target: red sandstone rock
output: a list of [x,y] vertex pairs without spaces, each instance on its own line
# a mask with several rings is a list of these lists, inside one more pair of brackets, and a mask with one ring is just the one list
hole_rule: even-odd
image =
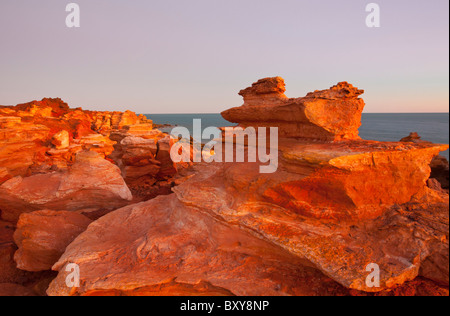
[[[438,156],[434,157],[430,164],[431,169],[431,173],[430,177],[437,180],[440,184],[441,188],[448,190],[449,188],[449,163],[447,159],[440,155],[436,155]],[[401,142],[426,143],[430,144],[430,142],[420,139],[422,138],[415,132],[410,134],[408,137],[401,139]],[[433,182],[430,183],[433,184]]]
[[449,164],[448,160],[444,157],[440,155],[437,155],[432,161],[430,165],[431,169],[431,173],[430,177],[436,179],[440,184],[443,189],[448,190],[449,188]]
[[46,141],[50,130],[45,126],[22,122],[21,118],[15,117],[0,117],[0,168],[3,169],[1,183],[9,178],[21,175],[25,177],[31,166],[35,164],[38,159],[44,159],[46,150],[42,143]]
[[227,110],[222,113],[223,117],[230,122],[237,123],[243,127],[279,127],[279,133],[280,137],[300,138],[312,140],[333,141],[348,139],[359,139],[358,132],[361,123],[361,116],[364,106],[364,101],[357,97],[365,91],[356,88],[346,82],[342,82],[328,90],[309,93],[305,98],[289,99],[284,95],[285,87],[284,80],[278,78],[268,78],[260,80],[251,87],[240,92],[244,99],[244,106]]
[[28,288],[17,284],[3,283],[1,284],[0,285],[0,296],[23,297],[21,296],[37,296],[35,292]]
[[[14,224],[0,221],[0,284],[3,283],[29,286],[43,279],[51,277],[54,278],[54,273],[49,271],[42,273],[33,273],[17,269],[16,264],[13,258],[17,248],[14,243],[13,234],[15,229]],[[9,292],[3,295],[10,295],[13,293]]]
[[64,149],[69,147],[70,143],[69,133],[67,131],[63,130],[64,131],[59,132],[53,136],[52,144],[54,145],[56,149]]
[[[218,257],[217,249],[211,252],[206,242],[201,250],[196,246],[187,254],[178,252],[199,240],[211,241],[215,245],[221,245],[221,234],[205,233],[222,230],[215,227],[227,224],[233,230],[225,234],[237,238],[245,232],[271,242],[278,253],[282,249],[302,261],[295,266],[312,265],[347,288],[371,292],[393,291],[421,274],[440,282],[446,275],[442,262],[442,255],[448,247],[448,197],[427,188],[426,183],[430,173],[429,164],[433,157],[449,147],[422,142],[410,143],[386,143],[358,140],[332,143],[308,142],[308,138],[335,140],[354,137],[359,125],[354,122],[362,110],[363,101],[356,98],[363,92],[344,83],[325,91],[315,92],[300,100],[288,101],[282,96],[284,85],[280,78],[261,81],[241,93],[247,103],[235,112],[245,117],[239,123],[250,126],[271,124],[291,133],[283,120],[273,120],[271,116],[287,117],[302,106],[322,121],[311,134],[303,135],[303,140],[280,139],[280,166],[275,174],[260,174],[257,163],[211,164],[200,164],[196,166],[197,173],[183,181],[173,189],[176,195],[133,206],[111,213],[95,223],[72,244],[54,268],[60,271],[59,276],[51,285],[49,293],[53,295],[71,294],[88,295],[101,294],[124,295],[154,294],[156,285],[167,289],[165,294],[199,294],[196,285],[206,282],[208,294],[274,294],[271,290],[275,274],[263,281],[253,272],[261,270],[259,259],[251,260],[257,264],[238,271],[232,262]],[[64,266],[70,262],[77,262],[87,272],[83,280],[85,286],[71,293],[64,287]],[[331,132],[332,138],[322,138],[324,126],[332,123],[330,116],[323,116],[323,112],[344,109],[344,104],[349,105],[353,114],[340,127],[344,134]],[[368,288],[365,281],[368,275],[365,269],[369,263],[377,263],[382,271],[380,288]],[[246,277],[255,280],[252,292],[243,292]],[[116,226],[137,234],[123,239]],[[257,122],[245,119],[257,112],[261,114],[267,111],[270,115],[256,116]],[[217,258],[204,270],[204,256]],[[296,277],[285,269],[283,281],[287,282]],[[286,287],[304,293],[300,283]],[[114,267],[117,255],[124,260],[122,265]],[[154,224],[150,233],[146,222]],[[148,269],[146,265],[166,267]],[[237,241],[242,245],[248,245],[249,241]],[[268,262],[262,253],[256,256]],[[283,115],[275,112],[281,111],[279,103],[284,109]],[[163,222],[159,220],[160,213],[165,215]],[[173,226],[182,229],[172,233]],[[189,227],[189,233],[184,233],[183,227]],[[95,236],[106,237],[100,242]],[[236,254],[236,246],[229,249]],[[115,268],[115,274],[106,273]],[[211,223],[213,217],[217,222]]]
[[138,116],[132,112],[101,112],[83,111],[79,109],[70,109],[68,105],[59,99],[44,99],[40,101],[36,101],[11,107],[0,107],[0,184],[12,177],[19,176],[23,177],[50,171],[51,168],[57,169],[67,169],[75,160],[76,154],[83,150],[89,150],[96,151],[104,157],[109,156],[113,150],[114,141],[109,139],[109,135],[120,130],[126,131],[131,128],[136,134],[162,134],[158,131],[153,131],[151,122],[142,115]]
[[103,134],[108,134],[114,130],[121,130],[130,126],[135,125],[142,125],[147,130],[152,130],[152,122],[146,118],[142,115],[138,116],[134,113],[130,111],[124,112],[91,112],[93,120],[93,129]]
[[171,149],[175,142],[173,138],[167,135],[166,137],[158,141],[158,150],[156,158],[161,163],[161,167],[159,172],[157,176],[160,179],[167,179],[173,176],[177,173],[177,168],[175,163],[171,160],[170,153]]
[[[175,194],[120,209],[97,220],[69,246],[53,268],[60,273],[47,292],[52,295],[299,295],[349,294],[346,288],[377,293],[383,295],[446,294],[438,287],[416,278],[420,275],[448,287],[448,195],[427,187],[430,175],[430,160],[447,146],[420,141],[413,134],[407,142],[385,143],[359,140],[358,131],[364,101],[358,97],[364,92],[344,82],[327,90],[314,92],[299,100],[286,98],[283,78],[267,78],[242,91],[244,106],[224,112],[223,117],[244,127],[274,126],[280,128],[279,167],[275,174],[259,174],[259,164],[248,163],[196,165],[196,172],[176,181]],[[118,143],[110,157],[125,171],[126,167],[155,186],[155,180],[167,179],[167,188],[171,187],[170,180],[178,167],[170,160],[169,151],[175,140],[163,137],[150,129],[145,121],[135,122],[131,114],[101,114],[95,129]],[[78,263],[81,269],[82,287],[77,289],[68,289],[65,284],[66,273],[64,267],[69,263]],[[381,267],[381,288],[367,288],[365,281],[368,273],[365,269],[372,262]],[[148,169],[152,158],[161,164],[155,179]],[[64,115],[82,122],[83,112],[70,111]],[[142,138],[153,140],[157,145],[156,154],[152,146]],[[7,119],[5,125],[18,123]],[[331,277],[333,281],[322,275],[316,269]],[[53,107],[44,114],[53,115]],[[141,137],[124,141],[128,136]],[[3,116],[12,115],[7,108]],[[130,125],[121,126],[121,120]]]
[[161,163],[155,159],[158,149],[156,140],[149,140],[139,137],[126,137],[121,141],[121,145],[123,153],[121,157],[121,163],[124,167],[123,172],[125,179],[131,180],[146,177],[155,178],[160,170]]
[[[282,198],[266,200],[265,193],[271,187],[277,188],[282,183],[290,183],[290,177],[305,177],[299,174],[288,173],[282,166],[280,172],[271,176],[262,176],[258,174],[256,166],[245,163],[240,166],[233,164],[226,166],[215,165],[201,166],[201,175],[195,176],[174,188],[178,198],[185,204],[211,215],[250,232],[254,232],[296,255],[309,261],[326,274],[346,287],[366,291],[380,291],[394,287],[416,277],[423,262],[435,251],[435,244],[439,244],[445,248],[443,229],[448,226],[448,200],[436,199],[434,203],[427,203],[420,221],[411,218],[412,214],[395,208],[374,204],[364,209],[364,216],[352,219],[352,215],[344,195],[344,188],[337,185],[329,186],[323,191],[317,190],[316,196],[285,194]],[[373,289],[366,287],[365,282],[367,275],[365,268],[370,263],[378,263],[382,271],[381,288]],[[438,222],[443,226],[439,231],[432,227]],[[301,184],[290,188],[302,189]],[[366,202],[373,203],[368,196]],[[307,177],[302,185],[308,184]],[[346,208],[348,213],[344,217]]]
[[408,136],[406,137],[401,139],[400,142],[405,142],[422,143],[431,143],[426,141],[421,139],[421,138],[417,132],[413,132]]
[[[48,295],[301,295],[309,295],[346,293],[344,289],[313,269],[304,266],[300,259],[273,245],[242,231],[236,227],[228,226],[179,203],[173,196],[165,196],[143,203],[126,207],[105,216],[95,222],[70,245],[61,259],[53,268],[60,271],[59,276],[52,283],[48,291]],[[69,289],[65,283],[66,274],[64,268],[69,262],[80,264],[81,288]]]
[[190,164],[174,164],[170,157],[170,151],[175,141],[167,135],[160,132],[153,134],[155,138],[145,138],[148,136],[142,135],[140,137],[130,136],[126,133],[122,132],[113,134],[112,138],[117,140],[114,153],[109,156],[122,170],[122,174],[136,201],[146,200],[151,199],[159,195],[171,194],[172,183],[171,179],[178,171],[178,169],[187,167]]
[[243,96],[245,106],[250,106],[254,105],[258,106],[265,105],[282,104],[288,100],[284,93],[286,91],[284,79],[280,77],[275,77],[273,78],[268,78],[262,79],[255,83],[250,87],[239,92],[239,95]]
[[79,234],[83,232],[92,221],[83,215],[71,212],[63,211],[37,211],[35,212],[21,214],[14,236],[15,243],[19,248],[15,254],[14,259],[19,269],[29,271],[41,271],[50,270],[54,263],[56,263],[64,252],[66,248]]
[[16,249],[13,239],[14,227],[9,223],[4,222],[0,220],[0,283],[7,283],[17,281],[19,274],[12,259],[13,259],[13,255]]
[[91,151],[78,154],[75,164],[67,171],[35,175],[27,178],[17,177],[6,182],[0,186],[0,203],[2,211],[2,218],[16,222],[21,213],[45,209],[73,211],[87,209],[95,210],[104,209],[112,210],[125,205],[132,200],[132,196],[122,177],[118,167],[100,157],[97,153]]

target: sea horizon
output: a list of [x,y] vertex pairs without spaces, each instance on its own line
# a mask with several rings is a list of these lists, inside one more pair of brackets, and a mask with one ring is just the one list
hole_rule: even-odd
[[[438,144],[449,144],[450,141],[448,132],[449,128],[449,113],[433,113],[362,113],[362,125],[359,129],[361,139],[388,142],[394,142],[399,141],[413,132],[417,132],[421,136],[422,140],[429,141]],[[207,127],[211,126],[218,127],[232,126],[234,124],[224,120],[220,113],[197,113],[193,114],[143,114],[148,118],[152,120],[155,125],[166,125],[187,127],[192,132],[193,119],[202,119],[202,126]],[[448,159],[450,158],[450,152],[448,150],[440,154]],[[171,127],[166,127],[161,129],[165,132],[170,132]]]

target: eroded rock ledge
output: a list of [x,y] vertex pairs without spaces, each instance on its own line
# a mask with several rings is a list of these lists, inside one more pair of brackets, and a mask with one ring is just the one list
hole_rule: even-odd
[[[160,288],[164,294],[263,295],[349,295],[349,290],[401,294],[409,294],[412,286],[424,286],[420,276],[442,284],[445,288],[427,294],[448,293],[448,238],[449,233],[448,194],[428,188],[431,159],[449,146],[418,142],[387,143],[361,140],[357,134],[364,103],[359,97],[363,92],[347,83],[341,83],[328,90],[314,92],[303,98],[289,99],[285,97],[284,81],[278,77],[263,79],[240,93],[244,98],[244,106],[223,112],[225,118],[244,127],[279,127],[281,136],[279,149],[280,165],[276,174],[261,175],[258,163],[223,163],[197,164],[186,178],[172,190],[175,194],[122,208],[99,219],[69,245],[64,254],[52,268],[60,273],[48,290],[49,295],[90,295],[103,294],[120,295],[159,294],[154,288]],[[81,269],[82,287],[69,290],[65,285],[65,265],[76,262]],[[381,286],[377,288],[366,287],[367,264],[379,264],[381,271]],[[131,138],[120,144],[144,159],[153,159],[141,151],[147,144],[136,144]],[[123,156],[125,164],[131,159]]]
[[244,106],[230,109],[222,113],[223,117],[230,122],[237,123],[243,127],[279,127],[279,136],[284,137],[326,141],[350,140],[359,139],[358,129],[361,124],[361,115],[365,105],[364,101],[358,97],[365,92],[356,88],[346,82],[342,82],[327,90],[313,92],[302,98],[296,98],[290,99],[286,97],[284,80],[280,77],[260,79],[251,87],[241,91],[240,95],[244,96]]
[[[47,209],[75,211],[85,209],[91,211],[109,211],[125,205],[154,197],[159,194],[170,193],[171,177],[177,173],[177,166],[171,161],[168,153],[171,145],[169,136],[153,128],[152,122],[145,117],[129,111],[123,112],[104,112],[84,111],[80,108],[72,109],[60,99],[44,99],[14,106],[0,107],[0,207],[2,218],[11,221],[17,221],[21,213]],[[156,148],[160,149],[156,157]]]

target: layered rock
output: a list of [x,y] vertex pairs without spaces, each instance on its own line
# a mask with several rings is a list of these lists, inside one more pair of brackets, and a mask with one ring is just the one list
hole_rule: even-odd
[[94,152],[79,152],[75,163],[68,171],[39,174],[24,178],[19,176],[7,181],[0,186],[0,202],[3,218],[12,221],[17,221],[21,213],[44,209],[75,211],[88,209],[94,211],[101,209],[116,209],[129,203],[132,199],[132,195],[122,177],[120,169]]
[[47,141],[50,130],[47,126],[23,122],[20,117],[13,117],[9,116],[5,117],[0,116],[0,169],[2,169],[1,183],[8,179],[19,175],[24,176],[28,174],[30,167],[39,162],[45,160],[45,155],[47,148],[42,145]]
[[119,132],[126,134],[130,131],[139,134],[162,134],[159,131],[155,132],[152,128],[152,123],[143,116],[138,116],[132,112],[102,112],[84,111],[80,108],[72,109],[60,99],[44,99],[40,101],[33,101],[29,103],[6,107],[0,107],[0,183],[16,176],[27,176],[59,169],[65,169],[74,163],[76,154],[81,151],[86,150],[96,151],[104,157],[109,156],[113,151],[115,142],[109,137],[112,133]]
[[157,196],[171,193],[172,179],[177,173],[179,168],[187,166],[179,164],[178,166],[170,159],[170,150],[176,140],[167,135],[160,132],[154,133],[154,137],[131,136],[127,134],[121,136],[115,133],[114,138],[119,142],[115,146],[115,152],[109,157],[122,169],[122,175],[131,191],[136,199],[147,200]]
[[222,116],[230,122],[237,123],[242,127],[279,127],[279,137],[299,138],[312,140],[331,141],[350,139],[359,139],[358,129],[361,123],[361,116],[365,103],[359,97],[364,91],[356,88],[346,82],[342,82],[327,90],[313,92],[302,98],[288,99],[285,95],[285,83],[281,77],[263,79],[239,93],[244,97],[244,106],[223,111]]
[[154,140],[150,140],[139,137],[130,137],[123,138],[121,142],[122,151],[121,162],[124,167],[123,174],[126,180],[130,181],[139,179],[143,177],[149,177],[154,179],[160,170],[161,163],[155,159],[158,149],[157,142]]
[[[278,149],[279,167],[274,174],[260,174],[260,162],[198,164],[173,190],[175,194],[115,211],[95,222],[71,244],[53,268],[60,273],[47,292],[52,295],[193,295],[276,295],[347,294],[344,288],[360,291],[402,294],[401,285],[422,286],[427,283],[416,279],[420,275],[444,284],[448,276],[448,266],[444,262],[448,253],[448,195],[431,189],[427,185],[431,170],[430,161],[441,151],[448,149],[448,145],[437,145],[425,142],[387,143],[359,140],[358,131],[364,101],[358,98],[362,91],[345,82],[327,90],[314,92],[301,99],[287,99],[284,95],[284,81],[280,78],[262,79],[251,88],[241,91],[245,104],[241,107],[224,112],[224,117],[245,127],[278,127],[281,136]],[[65,285],[65,265],[76,262],[80,266],[82,287],[69,290]],[[381,271],[379,288],[368,287],[366,280],[370,273],[365,269],[371,264],[377,264]],[[330,282],[317,269],[335,281]]]
[[[131,111],[121,112],[106,112],[84,111],[80,108],[72,109],[60,99],[44,99],[14,106],[0,107],[0,184],[19,176],[23,178],[55,173],[67,173],[72,167],[79,153],[89,151],[96,152],[102,157],[118,165],[127,184],[136,196],[136,201],[149,199],[161,194],[168,194],[172,185],[171,179],[177,172],[177,167],[170,159],[169,151],[174,141],[160,131],[153,128],[152,121],[141,115],[137,115]],[[134,140],[135,145],[131,144],[122,147],[121,141],[128,138]],[[150,148],[146,148],[147,144],[152,144]]]
[[55,148],[59,150],[68,148],[70,144],[70,137],[68,132],[64,130],[60,132],[59,132],[53,136],[52,143],[55,147]]
[[[128,129],[132,126],[137,126],[145,127],[145,130],[148,131],[152,130],[152,121],[147,119],[144,115],[137,115],[133,112],[129,111],[123,112],[90,112],[93,118],[93,129],[103,134],[108,134],[115,130],[119,130]],[[138,127],[134,128],[138,130]]]
[[431,169],[431,176],[429,177],[436,179],[440,184],[443,189],[448,190],[449,190],[449,162],[444,156],[438,155],[432,161],[430,165]]
[[[53,268],[61,271],[48,290],[48,295],[212,295],[300,295],[339,294],[345,293],[345,289],[311,268],[305,266],[301,259],[248,233],[216,221],[212,218],[182,204],[171,196],[164,196],[147,202],[129,206],[109,214],[96,221],[69,246],[66,252]],[[76,263],[80,266],[81,288],[69,289],[65,283],[65,266],[70,263]]]
[[[14,255],[17,250],[17,246],[15,245],[13,235],[16,227],[11,223],[0,221],[0,296],[4,295],[8,296],[13,294],[22,295],[29,293],[32,288],[36,285],[42,284],[42,280],[47,280],[55,277],[54,272],[50,271],[35,273],[29,272],[18,269],[14,260]],[[31,290],[37,294],[45,295],[45,292],[34,290]],[[18,291],[13,291],[13,289],[18,289]]]
[[19,269],[33,272],[50,270],[54,263],[56,263],[63,253],[68,245],[81,233],[85,230],[92,221],[83,215],[71,212],[63,211],[51,211],[45,210],[21,214],[17,226],[14,236],[15,243],[19,248],[15,254],[14,259]]
[[[0,283],[14,282],[17,286],[35,287],[34,292],[44,294],[49,282],[47,272],[34,273],[18,270],[13,259],[15,251],[17,264],[20,269],[32,271],[48,270],[59,257],[67,245],[90,221],[78,213],[84,214],[91,219],[96,219],[115,209],[134,202],[149,199],[161,194],[169,194],[172,186],[171,176],[177,171],[167,154],[171,147],[166,148],[165,134],[154,129],[151,121],[130,111],[122,112],[104,112],[84,111],[80,108],[72,109],[60,99],[45,99],[15,106],[0,107],[0,216],[9,221],[8,228],[0,227]],[[20,248],[18,252],[12,237],[12,231],[20,215],[22,215],[16,235],[16,242]],[[124,144],[123,149],[120,142],[124,139],[135,140]],[[137,195],[134,201],[127,183]]]
[[[346,287],[366,291],[379,291],[392,288],[418,276],[422,263],[440,247],[448,250],[448,244],[445,231],[448,230],[448,198],[437,198],[422,210],[419,203],[415,206],[417,210],[411,211],[407,205],[401,207],[372,205],[364,209],[364,213],[353,219],[348,207],[352,204],[351,199],[346,199],[344,189],[338,185],[321,186],[314,183],[315,176],[305,178],[302,183],[293,183],[289,178],[296,175],[281,171],[276,177],[260,177],[257,166],[252,166],[246,163],[240,166],[230,165],[226,167],[215,166],[201,167],[202,176],[194,176],[174,189],[178,199],[185,204],[257,235],[309,261],[326,274]],[[365,269],[370,263],[377,263],[381,269],[381,288],[367,288],[365,282],[368,275]],[[306,194],[295,194],[311,181],[311,187],[305,187]],[[280,194],[279,188],[285,186],[290,189]],[[432,201],[435,197],[431,191],[426,193]],[[374,184],[367,183],[369,189]],[[389,190],[384,193],[389,196]]]
[[[431,173],[430,177],[438,181],[442,189],[449,190],[449,162],[444,156],[438,155],[433,158],[430,165],[431,169]],[[431,144],[431,142],[422,139],[417,132],[411,132],[410,135],[400,140],[402,142],[414,143]],[[433,183],[433,181],[430,182]]]

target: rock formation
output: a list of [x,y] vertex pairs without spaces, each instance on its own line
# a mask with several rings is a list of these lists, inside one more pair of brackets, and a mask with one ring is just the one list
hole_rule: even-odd
[[[305,266],[300,258],[249,234],[236,227],[231,227],[182,204],[171,196],[165,196],[143,203],[126,207],[103,217],[95,222],[69,246],[66,252],[53,268],[62,271],[49,288],[48,294],[53,295],[184,295],[312,295],[345,293],[345,289],[311,268]],[[83,282],[80,289],[71,289],[66,286],[64,267],[69,262],[79,264]],[[319,287],[307,285],[318,284]]]
[[56,263],[63,253],[68,245],[81,233],[85,230],[92,221],[83,215],[72,212],[62,211],[38,211],[30,213],[24,213],[20,216],[14,236],[15,242],[19,249],[15,254],[14,258],[18,268],[27,271],[43,271],[50,270],[54,263]]
[[[0,281],[2,293],[26,295],[30,290],[36,294],[44,296],[50,282],[54,277],[54,273],[49,271],[35,272],[30,271],[50,270],[72,239],[84,230],[91,220],[95,220],[111,211],[126,205],[153,198],[162,194],[169,194],[173,183],[172,177],[180,167],[172,163],[168,154],[175,140],[167,141],[167,135],[154,129],[152,122],[142,115],[137,115],[131,111],[121,112],[106,112],[84,111],[80,108],[72,109],[60,99],[45,99],[15,106],[0,106],[0,217],[8,222],[0,221]],[[16,229],[15,240],[12,235]]]
[[240,95],[244,96],[244,106],[223,111],[222,116],[230,122],[237,123],[242,127],[279,127],[279,137],[284,137],[326,141],[335,141],[347,139],[359,139],[358,130],[361,124],[361,116],[365,103],[359,96],[365,92],[356,88],[346,82],[342,82],[328,90],[312,92],[301,98],[288,99],[285,95],[285,83],[281,77],[261,79],[251,87],[241,91]]
[[[27,212],[40,209],[46,209],[48,205],[54,209],[68,210],[81,208],[110,210],[125,205],[119,200],[131,201],[130,194],[124,186],[115,203],[113,196],[109,195],[107,186],[114,183],[123,186],[122,176],[134,195],[134,202],[170,193],[171,183],[170,178],[176,174],[178,168],[170,160],[168,153],[173,142],[167,142],[167,135],[153,128],[152,122],[142,115],[137,115],[131,111],[121,112],[104,112],[84,111],[80,108],[72,109],[60,99],[44,99],[14,106],[0,107],[0,187],[0,208],[3,212],[3,217],[16,222],[23,208],[28,208]],[[80,196],[85,202],[76,200],[72,206],[66,207],[64,199],[73,199],[57,190],[56,185],[65,178],[73,181],[75,173],[86,178],[86,184],[79,181]],[[34,187],[37,182],[53,180],[36,189],[48,195],[45,202],[33,200],[33,195],[21,197],[18,189],[28,191],[27,185]],[[94,152],[98,154],[97,167],[90,163],[90,167],[80,172],[84,167],[77,163],[77,157],[87,152]],[[153,143],[149,152],[140,157],[137,151],[145,151],[150,148],[137,148],[145,144]],[[129,144],[122,147],[120,142],[125,139],[133,139],[135,146]],[[86,185],[100,185],[98,190],[93,187],[94,191],[84,190]],[[109,160],[118,166],[122,175],[118,174],[114,166],[103,159]],[[95,172],[106,172],[109,167],[111,175],[99,175]],[[98,198],[94,198],[93,191],[99,193]],[[104,198],[100,192],[106,189]],[[51,204],[52,196],[55,205]]]
[[[438,155],[433,158],[430,165],[431,169],[431,178],[439,182],[442,189],[449,190],[449,163],[447,159],[440,155]],[[401,139],[400,142],[424,143],[430,144],[431,143],[422,139],[417,132],[412,132],[409,136]]]
[[[199,163],[186,173],[186,177],[175,181],[174,194],[120,209],[97,220],[76,238],[53,268],[60,273],[47,290],[50,295],[303,295],[358,295],[364,292],[399,295],[410,293],[436,295],[448,294],[448,249],[449,231],[448,194],[427,187],[431,171],[430,161],[449,146],[420,142],[393,142],[389,143],[361,140],[357,134],[364,102],[359,96],[364,92],[347,83],[340,83],[328,90],[314,92],[301,99],[288,99],[285,95],[284,81],[278,77],[261,80],[240,93],[244,98],[244,106],[223,112],[225,118],[244,127],[279,127],[279,168],[274,174],[259,174],[260,163]],[[141,177],[139,162],[161,157],[152,153],[153,143],[123,138],[121,161]],[[76,262],[80,267],[82,284],[80,288],[68,289],[65,285],[65,265]],[[366,269],[371,263],[380,266],[381,287],[369,287],[366,281],[369,274]],[[147,147],[151,153],[144,154]]]
[[[279,163],[277,171],[271,174],[260,174],[261,163],[174,163],[170,157],[171,148],[178,140],[153,128],[151,120],[131,112],[100,112],[72,109],[60,99],[45,99],[15,106],[0,107],[0,216],[0,295],[222,295],[448,295],[449,259],[448,162],[437,154],[449,147],[424,141],[416,132],[398,142],[363,141],[358,134],[364,102],[359,96],[365,92],[344,81],[327,90],[311,92],[302,98],[286,98],[284,79],[276,77],[262,79],[240,92],[245,104],[222,113],[224,118],[243,127],[279,127],[278,153]],[[71,262],[80,266],[81,288],[66,287],[66,267]],[[380,287],[369,287],[366,281],[370,263],[380,266]]]
[[54,272],[44,271],[46,272],[33,273],[17,269],[14,259],[14,255],[17,250],[17,246],[15,245],[13,236],[15,228],[13,224],[6,222],[0,221],[0,296],[16,296],[41,295],[41,296],[46,294],[45,292],[49,284],[55,277]]
[[437,155],[432,161],[430,166],[431,168],[431,178],[435,179],[440,183],[442,188],[446,190],[449,190],[449,164],[448,160],[444,157],[440,155]]
[[102,112],[84,111],[80,109],[72,109],[60,99],[44,99],[40,101],[36,101],[11,107],[0,107],[0,183],[17,176],[27,176],[47,172],[51,169],[64,169],[74,163],[76,155],[81,151],[96,151],[105,158],[113,152],[115,141],[109,138],[112,133],[122,132],[126,134],[128,130],[137,129],[144,133],[155,133],[152,128],[152,123],[143,116],[138,116],[132,112]]
[[105,208],[111,210],[116,209],[129,203],[132,199],[132,195],[122,178],[120,169],[110,162],[100,157],[97,153],[91,151],[79,153],[75,162],[68,171],[39,174],[24,178],[19,176],[9,180],[0,186],[0,202],[3,220],[16,221],[21,213],[39,210],[57,210],[78,211],[82,210],[95,211]]

